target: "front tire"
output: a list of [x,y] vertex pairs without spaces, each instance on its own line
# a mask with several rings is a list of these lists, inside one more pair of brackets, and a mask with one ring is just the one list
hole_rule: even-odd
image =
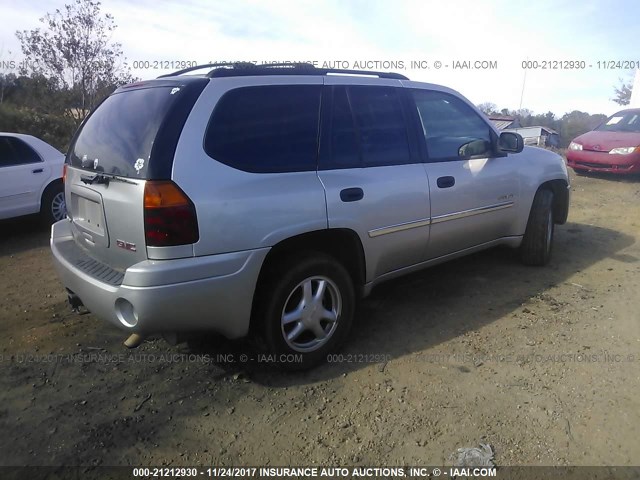
[[552,248],[554,229],[553,206],[554,195],[552,191],[545,189],[541,189],[536,192],[531,209],[525,233],[521,247],[521,259],[525,265],[540,266],[546,265],[550,261]]
[[66,205],[64,193],[64,187],[62,183],[49,185],[43,194],[41,205],[41,209],[40,213],[43,220],[48,224],[52,224],[66,217]]
[[272,362],[284,370],[306,370],[326,361],[327,355],[338,348],[345,341],[353,322],[355,307],[355,296],[353,282],[347,270],[332,257],[319,252],[299,255],[290,259],[266,276],[265,280],[261,285],[260,299],[254,312],[254,321],[262,326],[262,331]]

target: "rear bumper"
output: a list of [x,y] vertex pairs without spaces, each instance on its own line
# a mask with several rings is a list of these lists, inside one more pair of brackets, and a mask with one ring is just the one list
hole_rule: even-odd
[[230,338],[242,337],[248,332],[253,296],[261,266],[269,248],[209,256],[157,261],[144,261],[130,267],[125,271],[120,284],[109,282],[81,268],[79,258],[86,255],[74,242],[67,219],[53,225],[51,235],[51,246],[56,270],[64,286],[73,292],[95,316],[131,333],[147,335],[152,333],[198,331],[213,331]]
[[582,151],[567,151],[567,165],[575,170],[621,174],[640,173],[640,154],[635,153],[628,155],[612,155],[606,152]]

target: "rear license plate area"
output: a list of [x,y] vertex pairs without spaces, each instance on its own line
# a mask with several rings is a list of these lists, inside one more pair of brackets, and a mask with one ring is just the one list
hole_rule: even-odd
[[102,206],[99,202],[85,198],[76,194],[72,193],[72,201],[74,208],[73,222],[79,227],[87,231],[103,236],[105,231],[104,219]]

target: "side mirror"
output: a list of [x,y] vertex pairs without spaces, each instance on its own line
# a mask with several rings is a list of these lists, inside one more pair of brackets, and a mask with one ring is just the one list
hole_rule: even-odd
[[523,150],[524,146],[524,141],[521,135],[517,133],[511,132],[501,132],[498,142],[498,146],[501,151],[511,153],[519,153]]
[[458,156],[461,158],[467,158],[475,156],[484,155],[488,154],[491,149],[491,144],[485,140],[481,139],[477,139],[464,144],[458,149]]

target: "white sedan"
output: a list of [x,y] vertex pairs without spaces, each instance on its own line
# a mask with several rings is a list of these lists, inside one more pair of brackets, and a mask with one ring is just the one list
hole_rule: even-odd
[[39,212],[45,221],[52,223],[66,217],[66,207],[64,195],[63,176],[64,155],[52,146],[34,136],[22,134],[0,132],[0,220]]

